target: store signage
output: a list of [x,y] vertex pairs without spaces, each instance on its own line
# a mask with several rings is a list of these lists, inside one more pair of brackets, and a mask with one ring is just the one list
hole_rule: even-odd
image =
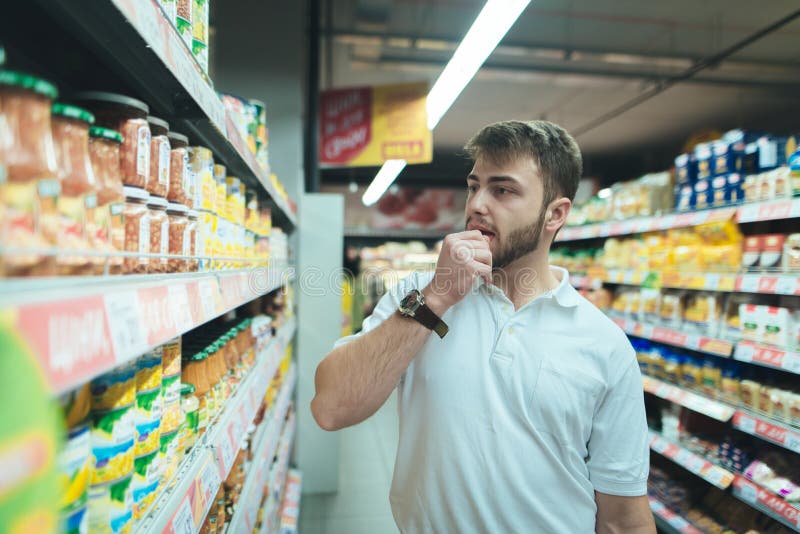
[[430,162],[432,158],[432,133],[427,127],[426,97],[428,89],[427,83],[405,84],[330,90],[322,93],[320,101],[320,126],[319,161],[322,166],[378,166],[390,159],[405,159],[409,164]]

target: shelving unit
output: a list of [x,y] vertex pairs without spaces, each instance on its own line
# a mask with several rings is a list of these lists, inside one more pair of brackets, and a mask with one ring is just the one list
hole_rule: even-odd
[[711,484],[721,489],[725,489],[733,483],[734,478],[734,474],[708,461],[677,444],[670,441],[665,438],[658,433],[651,430],[649,434],[650,442],[650,449],[659,454],[667,458]]
[[733,415],[733,427],[741,431],[794,452],[800,454],[800,429],[764,416],[758,415],[748,411],[740,409]]
[[611,318],[619,327],[629,335],[682,348],[689,349],[722,357],[731,357],[735,345],[729,341],[710,337],[695,333],[689,333],[660,326],[621,318]]
[[296,432],[296,428],[294,414],[291,414],[285,425],[279,446],[277,458],[272,467],[267,487],[268,495],[264,505],[260,534],[271,534],[275,529],[279,520],[278,514],[289,469],[289,462]]
[[736,408],[721,402],[709,398],[648,376],[642,377],[643,383],[644,391],[676,404],[683,406],[689,409],[706,415],[721,422],[726,422],[730,420],[736,411]]
[[669,534],[702,534],[702,531],[693,526],[689,521],[671,510],[658,500],[652,497],[649,497],[650,508],[654,515],[658,529]]
[[797,352],[764,345],[745,340],[738,342],[733,354],[733,358],[740,361],[751,363],[796,374],[800,374],[800,353]]
[[293,534],[297,532],[302,485],[302,475],[299,470],[289,469],[286,481],[286,487],[280,507],[280,516],[278,528],[279,534]]
[[800,508],[796,504],[792,504],[742,476],[736,476],[733,485],[733,495],[743,502],[769,516],[790,528],[796,532],[800,532]]

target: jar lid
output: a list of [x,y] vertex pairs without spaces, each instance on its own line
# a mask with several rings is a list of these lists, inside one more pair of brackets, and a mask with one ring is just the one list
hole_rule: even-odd
[[153,116],[148,116],[147,121],[151,127],[155,127],[156,129],[163,130],[165,134],[169,131],[169,124],[164,120],[160,118]]
[[249,99],[248,103],[252,106],[258,107],[264,109],[266,106],[264,102],[257,99]]
[[174,212],[180,214],[187,214],[188,208],[182,204],[169,202],[167,206],[168,212]]
[[6,85],[19,87],[30,90],[54,100],[58,97],[58,91],[55,85],[43,79],[32,76],[21,72],[6,70],[0,70],[0,85]]
[[71,100],[95,102],[122,106],[134,109],[145,114],[149,114],[149,107],[142,101],[123,95],[112,93],[96,91],[89,91],[75,94]]
[[157,208],[166,209],[168,205],[168,201],[164,198],[159,196],[151,195],[148,201],[148,206],[157,207]]
[[196,388],[193,384],[187,383],[182,383],[181,386],[181,395],[183,396],[187,396],[192,394],[196,392]]
[[188,139],[185,135],[175,132],[170,131],[167,135],[173,146],[177,144],[179,146],[188,146]]
[[199,215],[197,211],[192,209],[189,209],[187,213],[188,218],[197,219]]
[[92,126],[89,131],[90,137],[94,137],[106,139],[122,143],[124,138],[121,133],[120,133],[115,130],[97,126]]
[[53,115],[79,120],[84,122],[90,125],[94,123],[95,121],[94,115],[85,109],[69,105],[61,102],[57,102],[52,105],[51,111]]
[[150,197],[149,193],[145,189],[137,187],[129,186],[124,186],[123,191],[126,198],[147,201]]
[[203,351],[199,351],[193,354],[183,358],[184,360],[191,361],[202,361],[208,358],[208,355],[204,349]]

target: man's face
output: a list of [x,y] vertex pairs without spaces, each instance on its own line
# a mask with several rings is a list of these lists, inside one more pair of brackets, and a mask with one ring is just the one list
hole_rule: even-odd
[[467,180],[468,196],[466,207],[467,230],[478,230],[488,237],[493,259],[493,269],[504,268],[516,260],[537,249],[540,243],[546,215],[543,203],[543,184],[538,166],[531,158],[523,158],[501,166],[484,159],[476,161]]

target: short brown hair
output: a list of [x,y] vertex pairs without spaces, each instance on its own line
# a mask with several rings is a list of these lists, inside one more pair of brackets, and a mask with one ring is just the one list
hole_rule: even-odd
[[512,120],[494,123],[484,127],[468,141],[464,149],[471,159],[475,161],[480,158],[486,158],[494,164],[502,165],[518,158],[530,157],[536,162],[541,170],[544,189],[544,202],[545,206],[561,195],[573,200],[575,196],[582,173],[582,156],[577,143],[568,132],[556,124],[542,120],[536,120],[524,122]]

